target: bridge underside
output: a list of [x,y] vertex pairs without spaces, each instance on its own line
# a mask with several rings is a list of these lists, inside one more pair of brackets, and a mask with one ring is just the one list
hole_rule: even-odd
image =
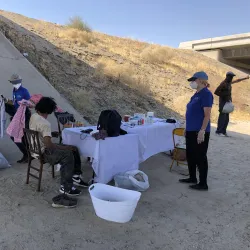
[[179,48],[187,49],[191,49],[199,52],[207,56],[239,69],[245,71],[246,73],[250,73],[250,33],[242,34],[222,37],[212,38],[180,43]]

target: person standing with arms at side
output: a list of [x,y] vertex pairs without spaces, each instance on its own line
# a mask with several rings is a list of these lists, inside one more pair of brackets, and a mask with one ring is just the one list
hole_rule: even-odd
[[[207,153],[210,135],[210,121],[211,111],[213,103],[213,95],[208,89],[209,84],[207,83],[208,78],[207,74],[202,71],[194,74],[193,76],[187,80],[190,81],[190,87],[196,91],[187,105],[186,118],[186,150],[189,173],[189,178],[178,180],[183,183],[195,184],[190,186],[191,189],[200,190],[208,190],[207,180],[208,166]],[[197,166],[199,170],[199,182],[197,185],[196,170]]]
[[[19,107],[19,106],[18,102],[24,99],[24,100],[28,100],[30,99],[30,95],[28,90],[22,86],[22,78],[17,74],[13,74],[10,79],[9,81],[13,86],[12,100],[11,100],[4,98],[5,100],[5,109],[6,113],[10,115],[10,119],[12,120],[12,119],[16,113],[16,112]],[[24,163],[28,162],[28,155],[25,144],[25,140],[23,136],[22,141],[22,142],[15,143],[23,155],[21,160],[17,161],[19,163]],[[31,115],[30,109],[26,108],[25,119],[25,128],[29,128],[29,123]],[[14,137],[11,137],[12,141],[14,141]]]
[[249,76],[235,80],[233,82],[233,79],[236,75],[232,72],[227,72],[225,80],[218,86],[214,93],[215,95],[219,96],[219,114],[218,123],[217,127],[216,134],[220,136],[228,136],[227,133],[227,127],[229,123],[229,115],[228,113],[224,113],[222,112],[224,105],[228,102],[232,102],[232,84],[234,84],[240,82],[244,80],[249,79]]

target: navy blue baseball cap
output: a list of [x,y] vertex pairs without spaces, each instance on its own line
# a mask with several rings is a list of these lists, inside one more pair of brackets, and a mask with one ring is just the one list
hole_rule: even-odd
[[230,71],[226,73],[226,76],[234,76],[232,77],[236,76],[232,71]]
[[201,72],[196,72],[192,77],[187,80],[189,81],[195,81],[197,79],[208,80],[208,75],[203,71],[199,71]]

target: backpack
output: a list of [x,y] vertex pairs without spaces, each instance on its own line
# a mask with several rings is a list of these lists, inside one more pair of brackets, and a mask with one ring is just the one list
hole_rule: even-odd
[[102,111],[99,117],[98,123],[97,126],[97,130],[105,130],[107,133],[109,137],[115,137],[120,135],[120,129],[122,118],[119,113],[115,110],[105,110],[103,111]]

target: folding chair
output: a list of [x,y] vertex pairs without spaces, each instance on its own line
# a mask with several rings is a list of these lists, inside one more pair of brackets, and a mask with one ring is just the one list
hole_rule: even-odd
[[[30,176],[36,179],[38,179],[38,186],[37,190],[39,193],[41,186],[42,174],[43,170],[43,166],[45,163],[41,150],[41,148],[39,138],[39,133],[36,131],[31,130],[27,129],[24,129],[24,134],[26,142],[26,146],[28,153],[28,158],[29,156],[28,162],[28,166],[27,175],[26,184],[29,184],[29,178]],[[31,163],[33,159],[31,155],[36,154],[38,159],[40,163],[40,167],[38,168],[32,166]],[[52,164],[52,178],[56,177],[55,176],[54,164],[53,166]],[[30,172],[31,170],[32,169],[38,172],[38,176],[35,175]]]
[[57,112],[54,113],[57,119],[58,126],[59,140],[60,145],[62,142],[62,134],[63,126],[69,122],[75,122],[75,118],[74,118],[73,114],[67,113],[55,113]]
[[188,165],[185,162],[178,160],[179,155],[180,151],[181,151],[185,150],[186,152],[186,145],[180,145],[176,144],[175,136],[184,137],[185,135],[185,129],[183,128],[176,128],[175,130],[174,128],[172,135],[173,135],[174,149],[173,154],[173,158],[172,163],[170,167],[170,170],[171,172],[174,162],[176,162],[178,167],[180,165],[178,164],[184,165]]

